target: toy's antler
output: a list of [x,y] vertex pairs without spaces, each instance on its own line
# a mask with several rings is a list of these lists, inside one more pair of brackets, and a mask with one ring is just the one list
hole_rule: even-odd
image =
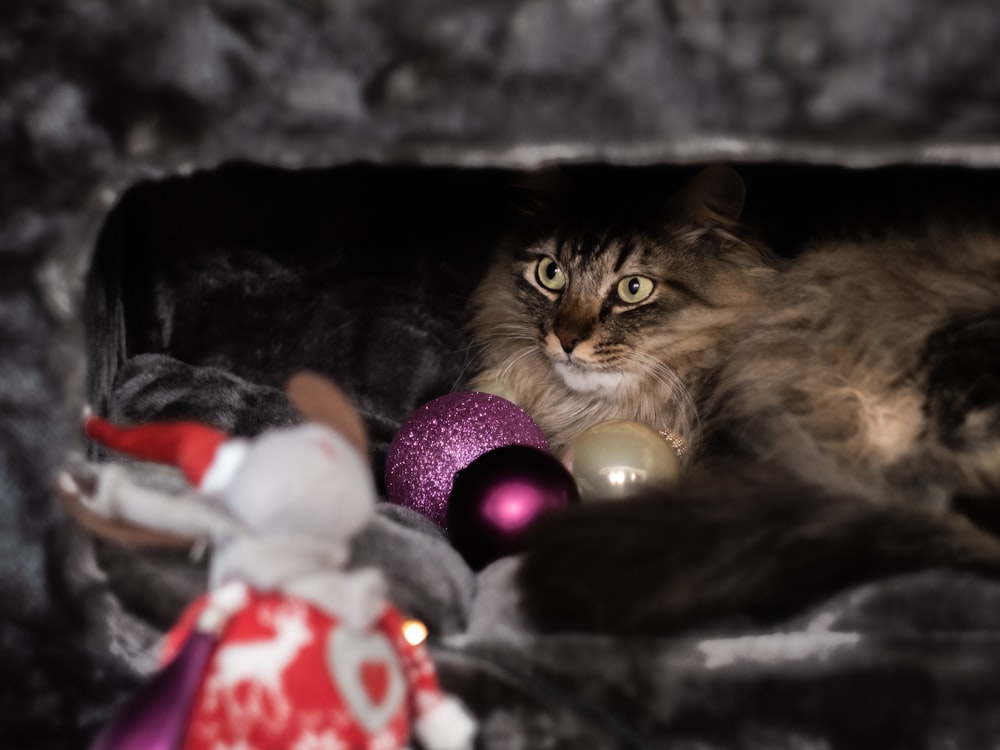
[[368,452],[368,442],[367,431],[361,417],[343,391],[323,376],[312,372],[304,371],[292,376],[286,386],[286,392],[294,405],[308,420],[322,424],[340,433],[365,457]]

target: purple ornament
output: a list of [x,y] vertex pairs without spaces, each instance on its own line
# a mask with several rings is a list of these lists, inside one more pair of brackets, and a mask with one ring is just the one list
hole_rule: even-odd
[[448,504],[448,528],[452,543],[473,569],[478,570],[501,557],[525,551],[529,530],[540,516],[551,511],[564,509],[581,501],[574,478],[565,467],[549,453],[532,447],[516,445],[499,448],[482,455],[456,475]]
[[439,397],[421,406],[402,425],[390,445],[386,459],[385,478],[387,498],[392,503],[406,506],[423,514],[443,529],[447,530],[447,500],[456,473],[490,450],[508,445],[527,445],[546,452],[549,448],[547,440],[537,425],[523,409],[502,397],[480,392],[460,392]]

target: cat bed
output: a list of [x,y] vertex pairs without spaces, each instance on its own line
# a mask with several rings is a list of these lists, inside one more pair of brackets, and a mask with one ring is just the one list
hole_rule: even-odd
[[[883,2],[837,6],[824,2],[719,4],[565,2],[346,4],[310,0],[123,7],[99,0],[76,4],[9,2],[1,12],[0,51],[6,62],[0,141],[9,171],[0,203],[0,328],[3,332],[0,461],[0,602],[0,745],[18,748],[79,748],[140,678],[159,633],[204,585],[202,569],[181,553],[135,552],[92,542],[56,505],[50,487],[69,450],[84,450],[76,427],[82,403],[123,422],[196,415],[242,435],[298,419],[279,389],[287,375],[303,366],[328,373],[354,397],[372,432],[376,473],[399,422],[430,397],[461,388],[468,366],[463,338],[464,303],[505,220],[508,171],[553,160],[619,165],[776,160],[859,167],[902,162],[922,166],[889,175],[895,188],[918,176],[928,185],[996,185],[993,173],[969,175],[953,165],[999,165],[995,13],[986,2],[938,2],[902,10]],[[863,584],[772,623],[725,622],[655,640],[543,634],[519,617],[510,559],[475,574],[421,517],[387,504],[355,556],[386,568],[397,603],[431,624],[441,679],[480,717],[483,747],[843,748],[984,747],[995,741],[1000,586],[937,570]],[[882,175],[802,168],[758,172],[757,185],[784,184],[786,205],[756,207],[786,220],[771,229],[776,243],[794,246],[799,214],[839,195],[870,206],[852,191],[865,184],[880,201],[888,195]],[[131,466],[141,480],[174,487],[177,478],[141,464]],[[673,181],[686,171],[679,165],[654,176]]]
[[[402,421],[429,398],[462,389],[469,366],[464,333],[465,303],[511,211],[511,172],[352,166],[301,173],[237,163],[203,174],[138,185],[111,212],[91,264],[86,305],[92,400],[102,412],[126,423],[195,417],[245,436],[299,419],[280,388],[296,369],[317,369],[342,384],[359,406],[372,433],[375,474],[381,478],[387,447]],[[791,747],[812,742],[834,747],[908,747],[919,741],[971,747],[995,731],[990,702],[997,686],[995,648],[1000,635],[1000,584],[936,570],[866,583],[770,622],[716,621],[657,640],[542,633],[520,612],[513,576],[517,558],[505,558],[476,574],[432,524],[407,508],[384,504],[378,524],[358,543],[356,558],[388,570],[396,602],[431,626],[433,650],[446,685],[459,693],[483,722],[483,747],[505,747],[512,741],[567,747],[743,747]],[[930,193],[942,181],[952,197],[980,192],[997,177],[945,169],[916,174],[900,168],[859,175],[828,169],[746,167],[748,190],[770,197],[750,204],[761,231],[782,248],[837,214],[835,194],[849,195],[848,207],[879,191]],[[124,608],[119,625],[136,648],[124,666],[142,664],[156,636],[203,587],[198,567],[180,560],[150,562],[148,555],[101,544],[96,551],[111,596]],[[690,169],[661,167],[629,170],[626,179],[661,185],[681,180]],[[821,210],[799,206],[796,222],[772,220],[804,190]],[[132,468],[139,478],[164,472],[139,463]],[[893,214],[885,204],[876,214],[887,222]],[[601,175],[608,167],[579,167]],[[450,207],[443,222],[438,206]]]

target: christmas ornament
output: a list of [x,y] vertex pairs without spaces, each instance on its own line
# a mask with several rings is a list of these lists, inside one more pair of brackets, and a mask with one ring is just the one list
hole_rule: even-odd
[[637,421],[619,420],[599,424],[585,430],[572,441],[563,458],[564,463],[576,481],[583,502],[619,499],[633,497],[646,489],[658,486],[668,486],[677,480],[680,468],[676,450],[659,432]]
[[[343,570],[350,554],[349,541],[374,517],[376,497],[360,417],[351,410],[326,424],[349,424],[345,431],[311,423],[271,431],[245,441],[193,423],[121,427],[93,417],[84,424],[89,436],[107,446],[136,456],[179,465],[197,491],[176,497],[133,483],[120,465],[99,466],[94,494],[77,491],[90,513],[210,542],[214,548],[209,567],[209,591],[193,603],[166,637],[162,657],[164,666],[98,737],[94,750],[200,750],[236,746],[267,750],[312,747],[397,750],[409,745],[411,734],[430,750],[470,750],[475,723],[458,701],[440,690],[434,666],[413,628],[386,597],[387,583],[377,568]],[[289,395],[309,417],[303,404],[327,403],[326,411],[343,411],[344,395],[319,376],[300,375],[289,386]]]
[[516,445],[497,448],[484,454],[457,473],[447,504],[449,536],[453,544],[474,570],[478,570],[498,558],[524,551],[531,526],[544,513],[561,510],[580,501],[574,480],[562,464],[549,453],[534,447]]
[[447,530],[447,500],[456,473],[490,450],[509,445],[527,445],[546,452],[549,447],[545,436],[527,413],[511,402],[498,396],[481,392],[460,392],[439,397],[421,406],[401,426],[389,447],[386,460],[385,479],[387,498],[390,502],[409,507],[427,516],[441,528]]

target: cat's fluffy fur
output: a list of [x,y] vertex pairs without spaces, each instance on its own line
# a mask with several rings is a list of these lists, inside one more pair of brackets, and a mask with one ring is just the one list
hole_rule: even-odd
[[[472,329],[482,368],[472,387],[499,388],[533,415],[559,453],[584,427],[610,419],[634,419],[684,435],[690,463],[678,488],[653,498],[601,505],[550,519],[521,570],[527,608],[544,623],[576,629],[658,632],[719,614],[779,612],[852,580],[925,565],[949,565],[1000,572],[1000,544],[954,509],[957,503],[983,520],[1000,492],[1000,379],[988,362],[1000,345],[1000,238],[991,230],[930,224],[921,233],[817,244],[790,261],[780,260],[742,235],[735,222],[743,202],[743,184],[734,171],[718,166],[702,173],[664,207],[632,205],[611,215],[567,189],[555,192],[501,248],[498,259],[474,297]],[[655,291],[636,305],[623,304],[615,284],[632,274],[652,278]],[[547,290],[536,270],[539,256],[554,259],[569,281],[562,290]]]
[[[551,175],[537,189],[544,201],[500,247],[498,257],[474,295],[472,329],[480,365],[471,387],[497,389],[523,407],[539,423],[557,454],[584,428],[603,421],[631,418],[675,434],[690,443],[697,433],[698,409],[690,394],[713,365],[723,340],[775,273],[775,258],[764,249],[729,232],[743,199],[741,183],[725,184],[730,174],[713,169],[696,178],[686,191],[662,207],[655,202],[608,212],[606,206],[589,202],[590,195],[573,196],[571,186],[551,185]],[[616,296],[615,284],[631,274],[645,276],[655,271],[659,275],[652,296],[638,305],[627,305]],[[538,260],[547,257],[556,261],[570,281],[562,292],[547,291],[535,277]],[[559,336],[580,340],[567,355]]]

